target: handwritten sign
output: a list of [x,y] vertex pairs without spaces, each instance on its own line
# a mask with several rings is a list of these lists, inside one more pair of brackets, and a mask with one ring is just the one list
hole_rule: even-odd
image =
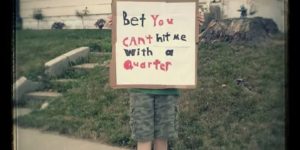
[[113,0],[112,10],[113,16],[112,43],[113,50],[112,53],[112,60],[110,68],[110,83],[113,88],[148,88],[152,89],[173,88],[195,88],[197,79],[196,78],[197,51],[198,29],[196,22],[197,0],[163,0],[159,1],[119,0]]

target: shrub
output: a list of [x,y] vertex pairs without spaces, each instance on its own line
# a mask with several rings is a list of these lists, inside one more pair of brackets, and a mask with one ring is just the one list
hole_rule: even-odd
[[104,19],[98,19],[95,24],[95,26],[99,28],[101,30],[104,26],[106,22]]
[[100,51],[101,48],[99,44],[97,43],[92,43],[88,44],[88,45],[90,49],[90,51]]
[[62,22],[54,22],[52,25],[51,29],[63,29],[63,27],[67,26]]

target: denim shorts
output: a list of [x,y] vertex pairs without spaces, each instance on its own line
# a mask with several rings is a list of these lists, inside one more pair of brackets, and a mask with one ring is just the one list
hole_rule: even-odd
[[158,95],[139,93],[130,93],[130,125],[132,133],[132,138],[137,141],[151,141],[155,139],[163,139],[168,140],[177,138],[177,121],[178,105],[179,95]]

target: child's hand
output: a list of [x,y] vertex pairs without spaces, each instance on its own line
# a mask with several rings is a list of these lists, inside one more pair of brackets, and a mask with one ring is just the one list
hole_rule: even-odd
[[110,15],[109,17],[108,15],[107,22],[107,27],[112,28],[112,15]]
[[205,20],[204,16],[204,12],[200,11],[199,11],[197,15],[197,22],[200,29],[203,24]]

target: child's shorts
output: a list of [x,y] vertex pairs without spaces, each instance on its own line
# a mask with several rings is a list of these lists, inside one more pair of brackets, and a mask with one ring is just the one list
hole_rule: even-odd
[[172,139],[177,138],[177,105],[179,99],[177,95],[157,95],[138,93],[130,93],[130,125],[132,133],[132,138],[137,141],[150,141],[154,139],[163,139],[168,140]]

